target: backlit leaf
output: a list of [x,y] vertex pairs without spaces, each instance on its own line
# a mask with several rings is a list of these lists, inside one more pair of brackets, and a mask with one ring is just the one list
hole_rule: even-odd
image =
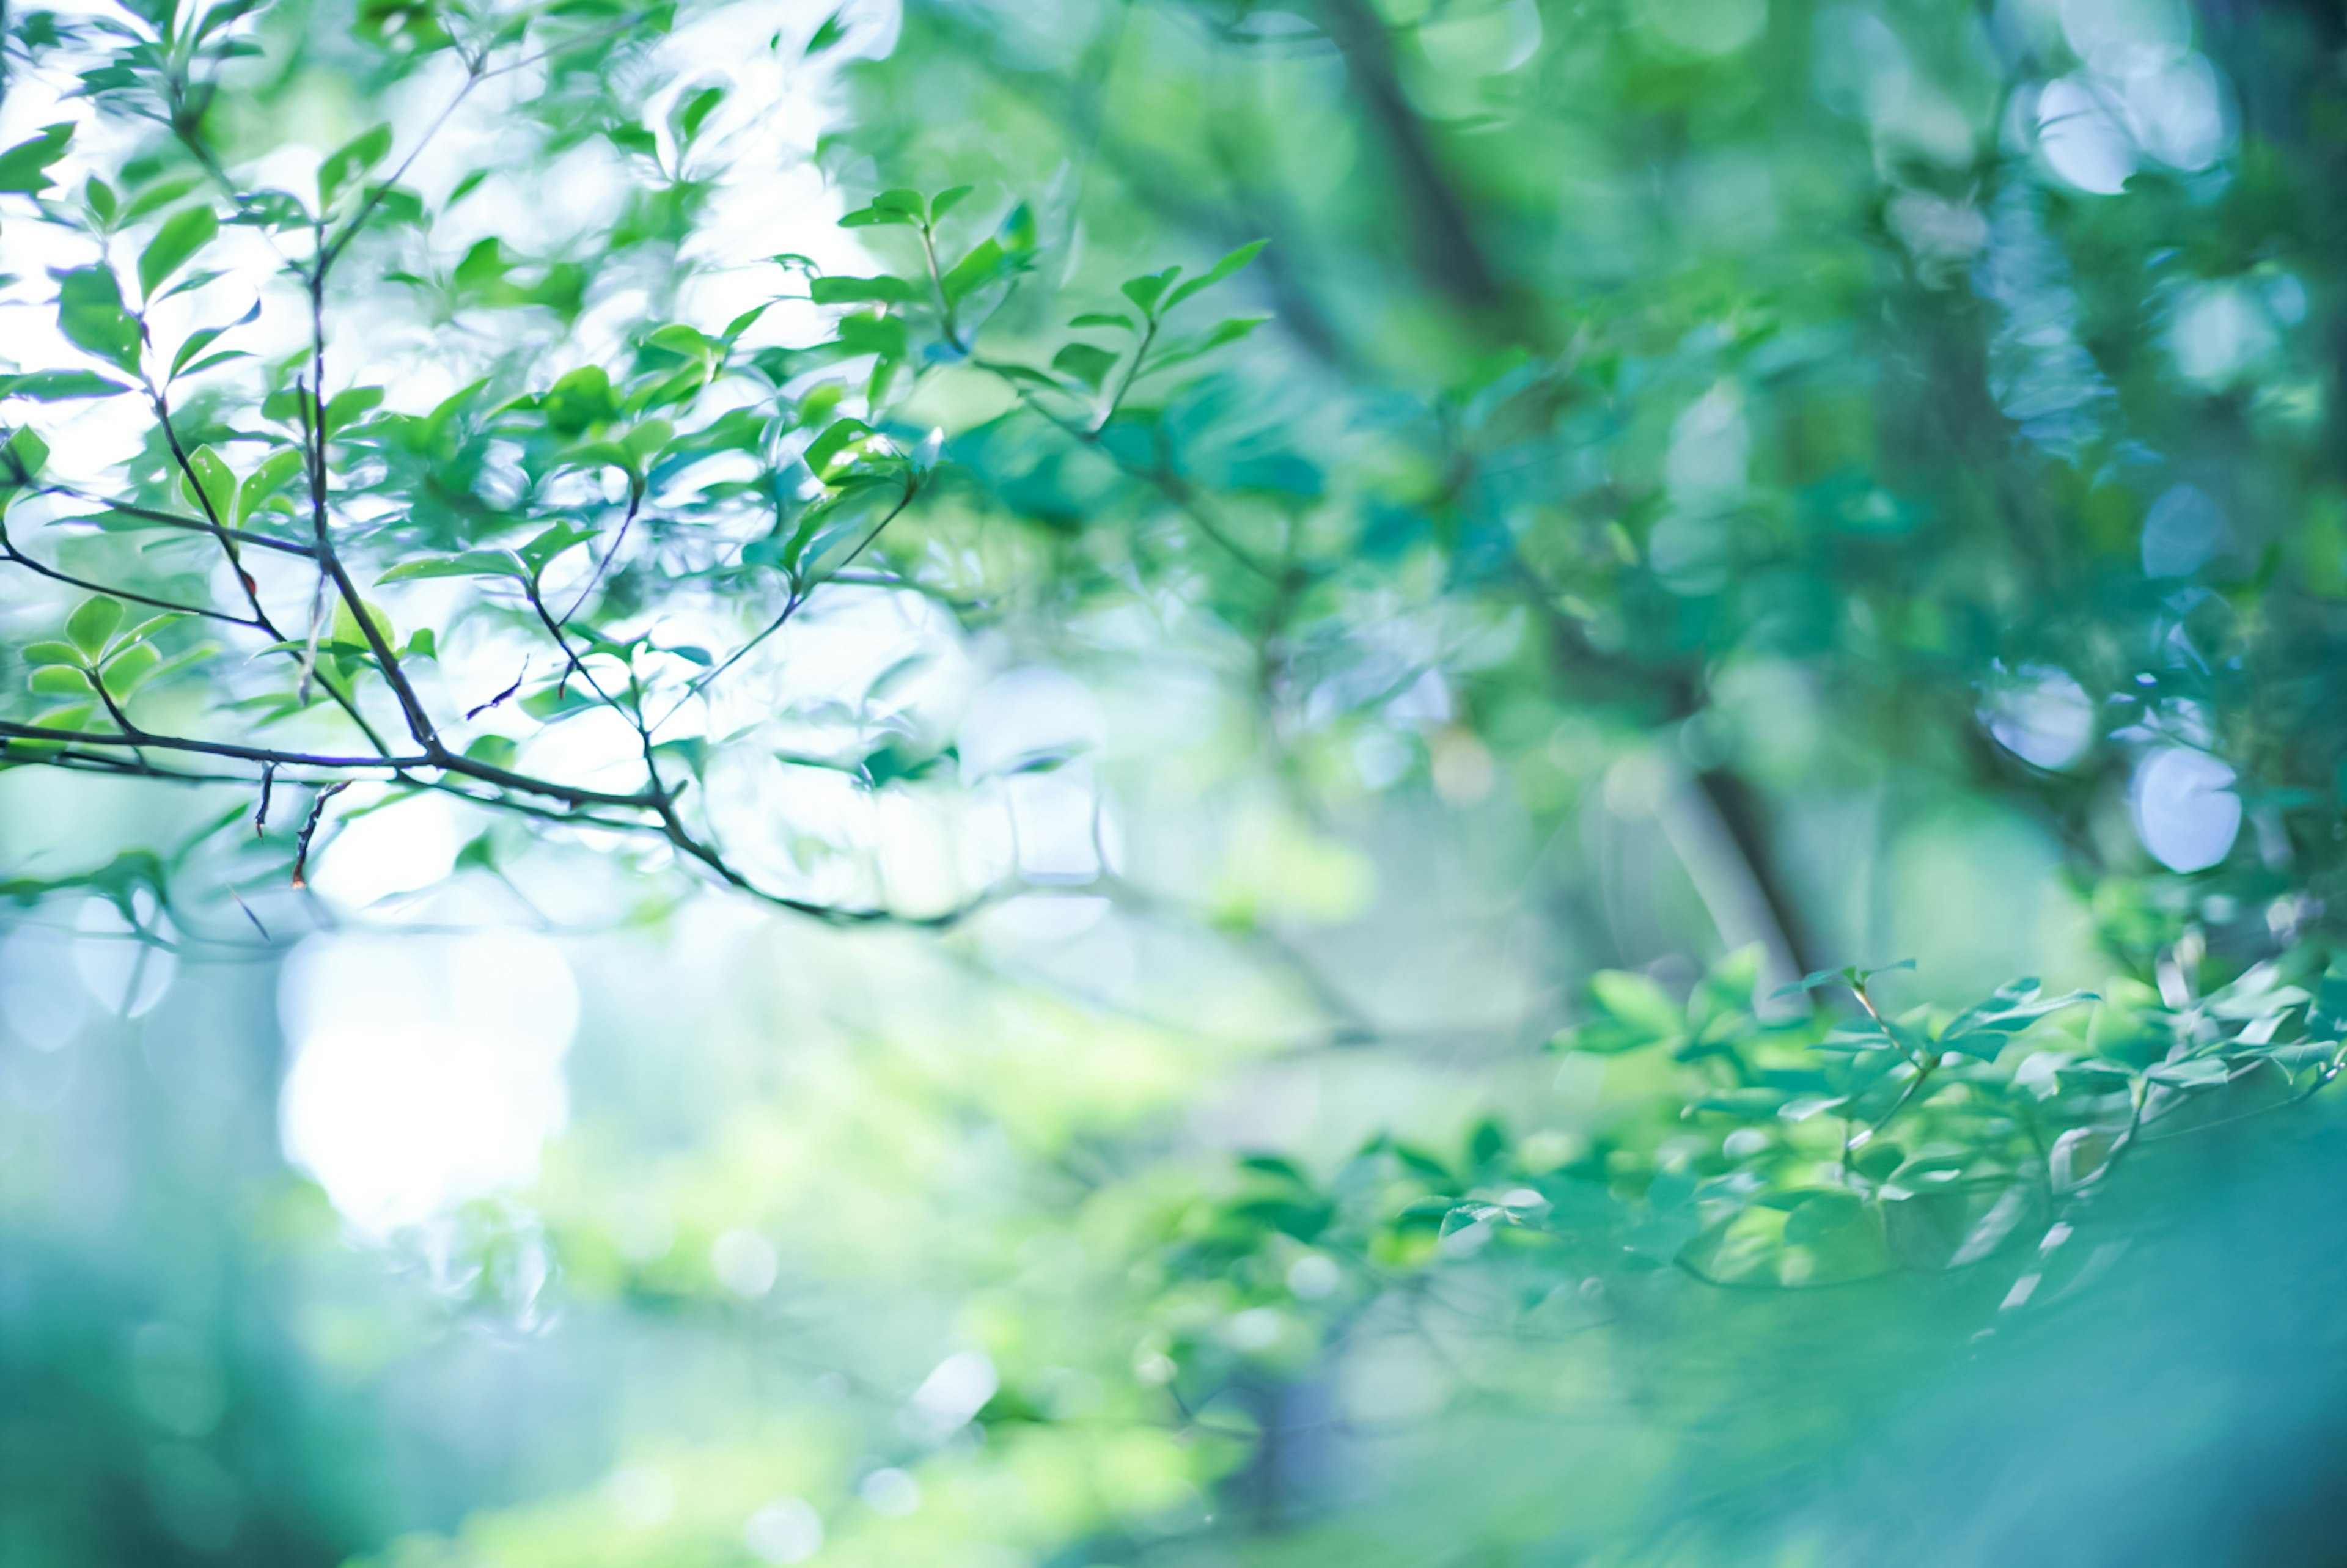
[[110,598],[95,597],[86,600],[72,612],[66,624],[67,638],[86,655],[94,657],[104,649],[107,642],[122,620],[124,610],[121,603]]
[[218,218],[208,204],[185,208],[167,220],[139,255],[137,270],[142,294],[152,299],[159,286],[215,237],[219,230]]
[[47,190],[53,182],[45,172],[67,154],[75,127],[68,121],[45,127],[36,136],[0,151],[0,193],[36,195]]

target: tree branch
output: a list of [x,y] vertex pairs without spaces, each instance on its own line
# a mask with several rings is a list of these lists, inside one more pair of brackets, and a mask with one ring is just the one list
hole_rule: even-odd
[[917,480],[908,477],[902,497],[822,581],[794,588],[779,615],[726,659],[691,683],[679,702],[652,729],[663,727],[686,702],[700,694],[747,654],[781,630],[811,596],[815,589],[836,579],[838,573],[857,559],[911,503],[917,492]]
[[[314,556],[311,547],[240,528],[217,527],[200,518],[193,518],[101,497],[66,485],[51,484],[36,487],[33,494],[58,496],[107,507],[108,511],[154,524],[233,539],[241,545],[251,545],[307,559]],[[97,520],[77,518],[56,518],[56,523]]]
[[5,525],[0,525],[0,558],[42,577],[80,589],[158,609],[266,631],[267,628],[260,621],[220,610],[162,599],[103,584],[51,568],[21,551],[5,534]]
[[256,763],[341,771],[382,769],[395,772],[431,765],[431,759],[423,756],[390,757],[312,753],[167,735],[133,729],[118,735],[59,730],[0,720],[0,738],[82,746],[114,747],[146,747],[238,759]]
[[1404,240],[1426,282],[1472,314],[1491,315],[1503,309],[1509,302],[1494,269],[1475,236],[1471,212],[1442,166],[1426,128],[1402,89],[1386,23],[1367,0],[1321,0],[1327,33],[1344,57],[1352,78],[1386,143],[1410,211]]

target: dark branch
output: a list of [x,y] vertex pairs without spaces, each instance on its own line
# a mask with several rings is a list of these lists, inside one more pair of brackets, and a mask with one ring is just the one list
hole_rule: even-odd
[[71,732],[0,720],[0,738],[77,746],[117,747],[144,747],[236,759],[253,763],[340,771],[363,770],[399,771],[433,765],[432,759],[424,756],[378,757],[311,753],[151,733],[140,729],[119,734]]

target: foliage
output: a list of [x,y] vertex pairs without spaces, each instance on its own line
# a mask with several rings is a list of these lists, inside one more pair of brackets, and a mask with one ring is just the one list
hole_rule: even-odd
[[[1261,246],[1244,247],[1186,282],[1175,266],[1122,285],[1137,313],[1076,317],[1134,335],[1129,351],[1071,341],[1045,370],[976,355],[968,339],[1033,260],[1036,238],[1025,208],[941,262],[939,225],[971,191],[885,190],[841,225],[915,230],[927,278],[823,276],[800,256],[776,258],[818,306],[846,307],[811,343],[746,343],[772,301],[742,311],[714,334],[656,313],[625,323],[611,364],[582,364],[528,391],[559,338],[510,349],[452,395],[406,414],[381,384],[332,385],[327,313],[354,263],[366,291],[404,286],[446,313],[471,310],[575,323],[587,293],[685,238],[703,190],[687,172],[723,87],[678,100],[665,149],[640,125],[610,127],[615,147],[651,159],[658,175],[639,195],[671,210],[663,225],[620,229],[592,261],[552,262],[526,285],[495,238],[474,243],[441,280],[423,275],[437,213],[405,179],[438,128],[481,87],[520,71],[548,73],[549,92],[622,40],[657,37],[656,21],[574,15],[464,17],[419,59],[453,54],[458,80],[423,139],[395,159],[391,127],[374,126],[319,162],[314,196],[231,179],[208,120],[179,107],[213,100],[232,64],[260,52],[235,5],[67,26],[47,50],[98,49],[81,95],[170,128],[172,141],[86,180],[78,204],[39,200],[35,220],[69,231],[89,260],[55,273],[57,331],[97,369],[38,370],[7,384],[22,401],[133,399],[152,422],[121,494],[53,473],[46,443],[28,427],[9,438],[8,501],[52,532],[118,534],[141,555],[67,570],[0,538],[10,565],[91,596],[68,613],[68,641],[28,644],[31,694],[65,702],[6,723],[8,759],[195,784],[234,777],[184,765],[211,757],[257,765],[256,783],[333,791],[360,777],[653,838],[727,884],[806,913],[873,919],[885,905],[834,906],[761,886],[728,861],[695,807],[709,752],[738,737],[695,724],[712,688],[873,547],[933,479],[928,463],[884,428],[892,394],[940,353],[984,368],[1078,441],[1099,442],[1135,389],[1245,335],[1259,317],[1186,335],[1166,331],[1177,306],[1239,270]],[[266,245],[306,323],[300,346],[273,357],[215,343],[263,322],[261,300],[233,320],[200,302],[167,327],[161,307],[180,294],[210,302],[244,282],[221,270],[181,274],[223,235],[220,209]],[[602,790],[507,765],[530,738],[497,728],[508,702],[541,729],[602,709],[633,731],[641,762],[636,788]],[[448,692],[421,673],[481,624],[528,630],[520,677],[450,723]],[[473,590],[401,640],[402,595],[379,609],[360,586],[462,579]],[[302,620],[269,609],[246,553],[267,551],[315,573]],[[661,624],[710,607],[758,626],[716,650],[661,641]],[[196,686],[194,734],[139,718],[178,675]],[[10,152],[29,169],[48,168],[71,145],[66,124]],[[230,606],[205,601],[201,579],[215,548],[235,578]],[[299,886],[315,812],[278,860]],[[164,611],[106,643],[124,601]],[[311,750],[259,732],[308,720],[320,734]],[[255,851],[231,852],[220,876],[253,875]],[[126,295],[116,252],[136,251],[136,290]],[[458,179],[453,204],[493,172],[480,168]]]
[[[2129,1368],[2183,1362],[2162,1325],[2228,1320],[2160,1261],[2241,1254],[2277,1294],[2303,1275],[2270,1194],[2327,1186],[2347,1008],[2332,930],[2347,779],[2337,708],[2347,546],[2336,358],[2342,26],[2323,7],[1479,0],[1081,0],[763,14],[727,5],[128,0],[118,11],[8,14],[0,195],[11,368],[0,384],[0,818],[13,1122],[0,1126],[0,1230],[41,1243],[0,1307],[0,1454],[51,1450],[0,1527],[0,1561],[764,1562],[1792,1562],[1922,1553],[1920,1449],[2046,1389],[2095,1323]],[[144,1090],[38,1089],[84,1023],[69,966],[160,1083],[164,1030],[242,1041],[210,1134],[105,1167],[155,1212],[76,1222],[77,1128],[128,1124]],[[322,972],[388,1018],[383,1061],[443,1061],[445,1104],[389,1072],[337,1137],[429,1161],[451,1105],[518,1117],[527,1158],[370,1191],[301,1111],[338,1037],[301,1022]],[[395,1480],[393,1386],[472,1333],[553,1368],[603,1334],[660,1365],[530,1409],[500,1471],[451,1433],[497,1396],[444,1394],[430,1485]],[[2129,1561],[2288,1558],[2287,1484],[2271,1536],[2171,1537]],[[255,1000],[190,1001],[248,965],[285,976],[283,1061]],[[2336,1325],[2313,1307],[2275,1340],[2332,1386]],[[571,1063],[547,999],[578,974],[599,1055]],[[560,938],[559,986],[498,1004],[550,948],[494,946],[521,927]],[[321,1459],[318,1430],[359,1435],[361,1483]],[[2116,1506],[2065,1540],[2134,1544]]]

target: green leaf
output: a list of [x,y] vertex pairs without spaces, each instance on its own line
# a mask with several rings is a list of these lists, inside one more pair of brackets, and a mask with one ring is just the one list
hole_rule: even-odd
[[995,236],[1006,254],[1020,260],[1022,264],[1032,258],[1038,248],[1040,239],[1037,222],[1031,207],[1023,201],[1015,205],[998,226]]
[[674,437],[674,426],[669,420],[655,418],[643,421],[629,432],[620,444],[631,460],[629,466],[631,472],[641,472]]
[[603,440],[582,445],[564,454],[561,464],[565,466],[591,468],[608,466],[620,468],[633,477],[638,476],[639,466],[632,452],[619,440]]
[[696,138],[708,118],[723,101],[727,90],[722,86],[711,86],[682,99],[680,107],[672,111],[671,133],[680,149],[689,146]]
[[1225,319],[1220,323],[1206,334],[1201,346],[1202,352],[1223,346],[1244,339],[1273,318],[1266,315]]
[[887,361],[903,358],[910,347],[907,324],[901,317],[876,313],[858,313],[843,317],[835,325],[835,333],[840,353],[846,358],[873,354]]
[[808,289],[815,303],[826,305],[878,302],[905,303],[918,301],[921,292],[912,283],[901,278],[887,275],[869,278],[826,276],[811,279]]
[[118,283],[109,267],[101,264],[74,269],[58,273],[58,323],[61,333],[77,346],[135,374],[139,360],[141,339],[138,323],[123,307]]
[[224,327],[202,328],[190,333],[173,355],[167,379],[176,379],[184,373],[190,363],[230,328]]
[[117,634],[112,641],[113,647],[118,651],[148,639],[155,632],[185,618],[179,612],[166,612],[149,618]]
[[75,128],[69,121],[46,126],[36,136],[0,152],[0,193],[39,195],[52,185],[45,171],[66,155]]
[[326,158],[320,165],[318,179],[322,210],[331,207],[344,186],[354,178],[362,177],[387,156],[392,145],[392,128],[387,123],[371,128]]
[[1122,313],[1084,313],[1071,319],[1069,325],[1073,328],[1115,328],[1136,333],[1140,329],[1132,317]]
[[[89,690],[86,683],[81,690],[72,694],[85,700],[42,712],[30,721],[34,726],[46,730],[87,733],[97,713],[97,704],[88,701]],[[9,753],[53,754],[58,748],[54,744],[11,739],[5,743]]]
[[28,687],[36,693],[53,696],[87,696],[91,689],[88,678],[78,666],[47,665],[34,670],[28,677]]
[[216,32],[260,7],[263,0],[224,0],[207,10],[193,30],[193,36],[200,43]]
[[2254,970],[2208,999],[2207,1009],[2212,1016],[2231,1020],[2249,1020],[2280,1014],[2313,999],[2311,994],[2300,987],[2275,984],[2270,974]]
[[856,228],[887,225],[917,226],[919,220],[911,213],[871,206],[846,214],[838,221],[842,228]]
[[2209,1088],[2227,1082],[2230,1075],[2226,1063],[2210,1057],[2160,1063],[2151,1068],[2146,1075],[2155,1081],[2175,1088]]
[[539,406],[549,426],[559,434],[574,436],[618,416],[618,404],[606,371],[591,364],[559,377],[540,401]]
[[803,51],[803,57],[811,57],[836,46],[845,37],[847,30],[845,19],[846,7],[843,6],[831,14],[815,30]]
[[493,734],[483,734],[475,738],[465,749],[464,754],[469,758],[494,767],[507,768],[515,763],[518,750],[517,743],[508,737]]
[[1756,941],[1727,954],[1713,966],[1690,999],[1690,1019],[1705,1027],[1705,1035],[1714,1038],[1752,1017],[1754,997],[1766,955],[1766,948]]
[[567,323],[574,321],[584,306],[589,276],[586,268],[581,263],[564,261],[548,264],[538,281],[521,292],[524,302],[540,306],[555,313]]
[[333,435],[358,423],[383,405],[383,387],[344,387],[326,400],[326,435]]
[[1591,978],[1592,998],[1613,1017],[1653,1030],[1659,1035],[1676,1030],[1684,1021],[1684,1010],[1657,982],[1647,976],[1629,971],[1600,970]]
[[882,191],[865,208],[848,214],[841,220],[841,226],[852,228],[890,224],[918,226],[924,220],[928,206],[918,192],[909,189],[899,188]]
[[102,671],[106,688],[119,696],[127,696],[154,673],[162,662],[162,654],[150,643],[139,642],[128,647],[108,661]]
[[1215,349],[1241,340],[1271,317],[1258,316],[1225,320],[1206,333],[1169,345],[1150,356],[1146,373],[1153,374],[1194,360]]
[[284,447],[270,453],[239,486],[235,502],[235,523],[240,527],[247,525],[261,506],[293,478],[305,471],[306,455],[299,448]]
[[1180,267],[1173,266],[1154,274],[1146,274],[1128,280],[1120,285],[1121,291],[1153,319],[1157,313],[1157,302],[1182,271]]
[[249,352],[244,350],[225,350],[209,355],[198,362],[186,367],[179,374],[189,376],[200,374],[216,366],[240,359],[252,357]]
[[450,282],[456,291],[470,297],[488,294],[504,282],[512,265],[504,255],[501,240],[492,235],[478,241],[469,248],[450,272]]
[[27,427],[17,430],[0,449],[0,462],[5,462],[5,470],[0,470],[0,482],[11,487],[31,483],[39,474],[46,464],[49,450],[46,442],[37,433]]
[[1087,343],[1072,343],[1061,348],[1051,363],[1053,368],[1081,383],[1095,393],[1099,391],[1122,358],[1122,354]]
[[177,201],[202,185],[204,177],[199,173],[189,173],[140,187],[122,207],[118,219],[125,223],[134,221]]
[[40,641],[26,645],[21,651],[26,661],[34,665],[78,664],[84,660],[81,651],[69,642],[52,641]]
[[1917,962],[1911,958],[1874,968],[1847,966],[1840,968],[1810,972],[1799,980],[1778,988],[1772,995],[1778,997],[1789,996],[1828,986],[1837,986],[1854,989],[1876,975],[1901,970],[1914,970]]
[[224,272],[214,270],[200,270],[183,274],[148,303],[151,304],[193,292],[212,282],[226,275]]
[[[371,650],[364,630],[347,600],[337,599],[332,620],[330,636],[332,642],[346,648]],[[395,624],[381,607],[361,600],[368,622],[387,646],[395,646],[397,641]]]
[[104,597],[93,597],[76,609],[66,622],[66,632],[71,642],[86,655],[94,657],[101,651],[122,620],[125,609],[118,600]]
[[165,661],[145,678],[148,684],[158,684],[203,662],[220,651],[219,645],[203,641]]
[[1986,1061],[1993,1061],[2013,1036],[2045,1016],[2072,1006],[2097,999],[2092,993],[2074,992],[2049,998],[2041,996],[2038,980],[2028,977],[1999,989],[1989,999],[1972,1008],[1952,1020],[1937,1042],[1938,1049],[1961,1052]]
[[704,363],[716,356],[719,345],[696,328],[682,323],[671,323],[661,327],[649,333],[644,340],[646,345],[687,361]]
[[1836,1237],[1836,1234],[1865,1225],[1867,1217],[1860,1200],[1855,1194],[1823,1190],[1815,1194],[1791,1210],[1784,1225],[1783,1239],[1788,1245],[1814,1246]]
[[742,333],[757,322],[771,306],[767,304],[761,304],[743,311],[729,321],[720,334],[722,345],[729,348]]
[[1268,242],[1264,240],[1257,240],[1235,249],[1214,263],[1204,272],[1179,285],[1164,297],[1163,310],[1169,311],[1205,289],[1228,278],[1249,264]]
[[569,549],[596,538],[591,530],[579,529],[566,522],[554,525],[521,546],[517,553],[533,573],[539,572],[555,559]]
[[419,228],[426,226],[427,212],[423,198],[419,193],[403,186],[385,186],[378,189],[371,198],[372,211],[374,216],[394,224]]
[[573,680],[567,682],[551,683],[520,698],[515,705],[530,717],[545,722],[597,706],[600,701],[583,681]]
[[1026,263],[1023,258],[1009,251],[996,237],[984,240],[943,275],[939,286],[948,304],[956,304],[990,282],[1022,271]]
[[137,271],[143,297],[152,298],[160,285],[218,234],[219,221],[210,206],[195,206],[179,211],[165,221],[139,256]]
[[942,191],[933,198],[929,205],[929,215],[933,223],[943,219],[948,213],[974,191],[975,186],[963,185]]
[[0,397],[16,396],[45,402],[110,396],[131,391],[131,387],[88,371],[42,371],[10,376],[0,376]]
[[526,581],[529,572],[514,552],[503,549],[469,550],[451,558],[428,558],[399,563],[379,576],[376,580],[381,583],[423,579],[457,577],[505,577]]
[[1681,1039],[1686,1029],[1686,1013],[1656,981],[1645,975],[1625,971],[1600,970],[1590,980],[1591,999],[1600,1017],[1565,1032],[1558,1040],[1565,1049],[1609,1055]]
[[327,401],[323,415],[324,431],[331,436],[349,426],[382,403],[384,395],[384,388],[377,386],[358,386],[346,389]]
[[[260,313],[260,301],[256,298],[252,306],[237,321],[220,326],[200,329],[189,334],[174,355],[169,375],[175,379],[210,344],[229,331],[257,320]],[[220,355],[203,363],[210,364],[228,356]]]
[[221,522],[232,516],[237,492],[237,481],[231,469],[212,447],[202,446],[189,455],[188,470],[180,475],[179,488],[187,502],[211,521]]
[[860,516],[850,501],[871,482],[849,480],[827,497],[807,507],[800,514],[787,539],[781,541],[778,551],[771,539],[744,551],[744,560],[753,564],[778,565],[786,572],[798,577],[811,561],[819,561],[839,540],[861,526]]
[[894,453],[886,439],[861,421],[850,418],[835,421],[807,448],[802,458],[807,466],[820,479],[829,485],[850,471],[857,462],[869,456]]

